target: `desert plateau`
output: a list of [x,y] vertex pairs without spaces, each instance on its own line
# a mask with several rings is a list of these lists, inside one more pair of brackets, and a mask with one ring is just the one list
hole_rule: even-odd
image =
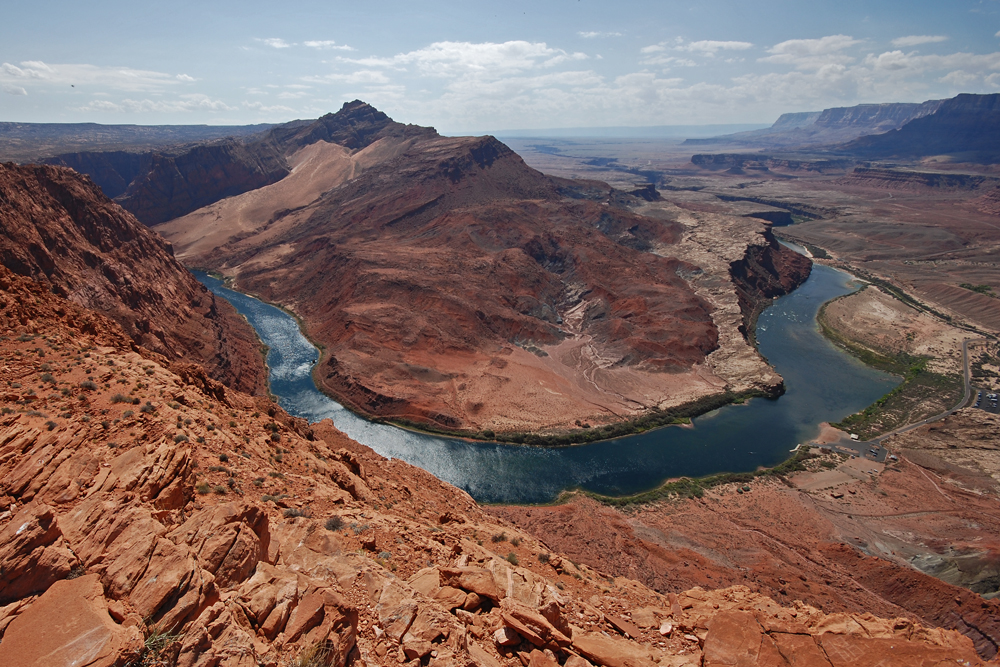
[[91,8],[50,2],[6,8],[0,42],[0,667],[984,667],[1000,665],[1000,54],[1000,8],[979,2],[776,7],[713,2],[476,6],[429,0],[372,7],[317,3],[137,7],[106,0]]

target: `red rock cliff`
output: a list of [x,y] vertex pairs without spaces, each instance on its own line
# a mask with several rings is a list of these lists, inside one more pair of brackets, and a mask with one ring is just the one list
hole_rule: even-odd
[[174,259],[170,245],[101,193],[91,181],[63,167],[20,165],[0,164],[0,262],[13,272],[48,285],[51,291],[85,307],[100,311],[120,323],[135,343],[172,359],[203,364],[213,377],[242,390],[259,393],[265,385],[265,372],[254,333],[229,304],[219,301]]

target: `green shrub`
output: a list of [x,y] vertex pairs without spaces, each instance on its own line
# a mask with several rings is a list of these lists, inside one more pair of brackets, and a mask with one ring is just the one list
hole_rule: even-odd
[[506,560],[511,564],[516,566],[519,564],[517,555],[513,552],[509,552],[506,557]]
[[344,523],[342,517],[335,515],[328,518],[324,524],[326,529],[335,532],[339,531],[343,527]]

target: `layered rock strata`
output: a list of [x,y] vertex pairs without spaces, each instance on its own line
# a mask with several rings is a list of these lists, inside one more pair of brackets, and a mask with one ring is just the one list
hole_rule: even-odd
[[251,393],[262,392],[266,386],[265,373],[254,332],[229,304],[216,298],[176,261],[170,245],[105,196],[92,182],[65,168],[42,166],[19,166],[9,163],[0,166],[0,263],[16,274],[30,277],[77,304],[103,312],[119,323],[135,343],[175,361],[194,362],[207,368],[210,375],[228,385]]

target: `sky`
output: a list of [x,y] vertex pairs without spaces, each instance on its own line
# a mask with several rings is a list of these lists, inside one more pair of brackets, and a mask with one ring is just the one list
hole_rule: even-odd
[[319,117],[356,98],[369,102],[398,121],[433,126],[445,134],[543,128],[771,123],[782,113],[877,102],[917,102],[968,93],[1000,93],[1000,0],[675,1],[669,0],[508,0],[502,3],[468,0],[274,2],[214,0],[156,2],[34,0],[4,3],[0,25],[0,121],[129,124],[247,124]]

